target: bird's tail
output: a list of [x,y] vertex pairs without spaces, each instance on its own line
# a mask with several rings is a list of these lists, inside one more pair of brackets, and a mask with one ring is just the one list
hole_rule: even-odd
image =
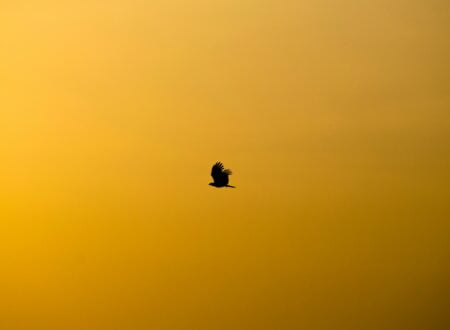
[[230,185],[226,185],[226,187],[233,188],[237,188],[234,186]]

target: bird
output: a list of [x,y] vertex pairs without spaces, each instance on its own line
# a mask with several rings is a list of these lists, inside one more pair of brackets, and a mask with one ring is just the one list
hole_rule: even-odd
[[225,169],[223,164],[222,163],[218,161],[213,166],[211,171],[211,175],[214,181],[208,184],[217,188],[227,187],[231,188],[235,188],[237,187],[228,184],[229,182],[229,177],[232,173],[233,172],[229,169]]

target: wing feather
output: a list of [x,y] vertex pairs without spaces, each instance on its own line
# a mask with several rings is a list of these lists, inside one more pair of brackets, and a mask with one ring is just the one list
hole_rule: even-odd
[[224,165],[220,162],[216,162],[213,166],[211,171],[211,175],[213,179],[215,184],[219,186],[227,185],[229,181],[229,180],[228,176],[232,174],[231,170],[227,169],[224,169]]
[[211,171],[211,175],[214,179],[215,176],[221,175],[224,169],[224,167],[222,163],[220,162],[216,162],[213,166]]

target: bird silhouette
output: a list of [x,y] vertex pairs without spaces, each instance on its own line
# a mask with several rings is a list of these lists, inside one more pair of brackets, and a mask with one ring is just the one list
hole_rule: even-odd
[[213,182],[209,183],[209,185],[219,188],[224,187],[235,188],[235,186],[228,185],[229,181],[229,177],[232,173],[230,169],[225,169],[222,163],[220,162],[216,162],[213,166],[211,171],[211,175],[213,179]]

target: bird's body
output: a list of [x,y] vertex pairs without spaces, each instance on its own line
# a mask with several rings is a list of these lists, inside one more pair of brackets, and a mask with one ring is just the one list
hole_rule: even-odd
[[236,188],[235,187],[228,184],[229,182],[229,177],[232,173],[230,169],[225,169],[222,163],[220,162],[216,162],[213,166],[211,171],[211,175],[213,179],[213,182],[209,183],[209,185],[219,188],[225,187],[234,188]]

